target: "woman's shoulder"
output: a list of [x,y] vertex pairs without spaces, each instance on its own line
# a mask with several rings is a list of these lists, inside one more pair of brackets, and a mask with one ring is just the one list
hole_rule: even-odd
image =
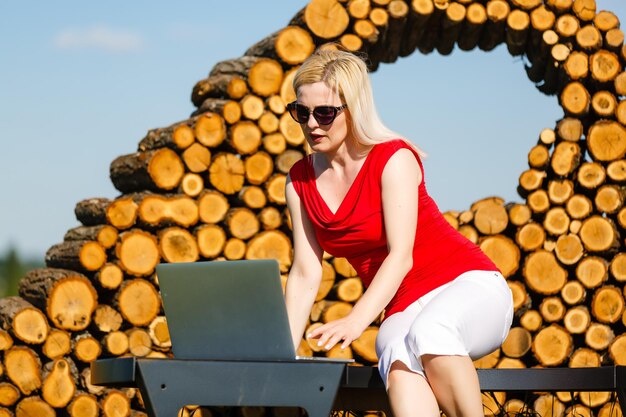
[[307,169],[311,162],[312,155],[306,155],[295,163],[289,170],[289,176],[292,181],[301,181],[307,178],[308,169]]

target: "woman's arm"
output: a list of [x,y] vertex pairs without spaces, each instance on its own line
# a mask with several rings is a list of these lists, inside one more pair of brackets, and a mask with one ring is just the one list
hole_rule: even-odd
[[399,149],[387,162],[382,175],[382,198],[384,222],[389,252],[367,290],[355,305],[348,316],[321,326],[313,331],[309,337],[320,337],[318,344],[330,350],[338,341],[343,341],[342,348],[346,347],[361,334],[366,327],[372,323],[394,296],[402,281],[411,268],[417,220],[418,187],[422,180],[422,173],[414,155],[409,149]]
[[293,233],[294,249],[294,258],[287,281],[285,297],[287,310],[294,348],[298,348],[314,301],[322,279],[322,270],[321,261],[323,252],[316,239],[314,231],[308,216],[289,178],[286,185],[286,196],[288,208],[290,212]]

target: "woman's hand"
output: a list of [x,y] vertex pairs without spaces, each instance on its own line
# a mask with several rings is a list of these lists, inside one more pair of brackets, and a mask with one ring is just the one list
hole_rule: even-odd
[[324,350],[329,350],[339,342],[343,341],[340,348],[344,349],[347,347],[362,334],[366,327],[350,316],[346,316],[346,317],[327,323],[315,329],[308,334],[307,337],[313,339],[318,339],[318,346],[324,346]]

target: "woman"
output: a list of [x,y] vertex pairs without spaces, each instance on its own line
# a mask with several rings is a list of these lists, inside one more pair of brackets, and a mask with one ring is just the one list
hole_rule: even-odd
[[506,282],[493,263],[474,245],[448,224],[426,191],[420,150],[385,127],[376,113],[366,67],[362,60],[347,52],[320,49],[297,70],[294,81],[297,100],[287,107],[301,127],[313,153],[294,165],[290,172],[286,188],[287,203],[291,214],[294,240],[294,261],[288,278],[285,296],[294,346],[298,347],[322,277],[321,261],[324,250],[335,257],[346,257],[357,271],[367,289],[347,316],[320,326],[308,336],[319,339],[317,344],[329,350],[338,343],[345,349],[385,310],[385,317],[380,327],[376,342],[380,373],[385,383],[395,416],[439,416],[440,407],[448,417],[483,415],[479,383],[472,360],[496,349],[507,335],[512,319],[512,298]]

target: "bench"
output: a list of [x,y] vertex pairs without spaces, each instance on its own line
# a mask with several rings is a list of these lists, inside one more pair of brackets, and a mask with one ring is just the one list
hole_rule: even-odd
[[[91,364],[92,384],[113,387],[137,387],[140,391],[149,417],[173,417],[186,404],[225,406],[303,407],[310,417],[327,417],[332,410],[351,410],[355,411],[380,410],[391,416],[386,393],[377,368],[368,366],[347,366],[341,363],[333,363],[298,361],[232,361],[157,359],[128,357],[97,360]],[[626,416],[626,366],[610,366],[593,368],[477,369],[481,391],[612,391],[617,393],[622,412]]]

